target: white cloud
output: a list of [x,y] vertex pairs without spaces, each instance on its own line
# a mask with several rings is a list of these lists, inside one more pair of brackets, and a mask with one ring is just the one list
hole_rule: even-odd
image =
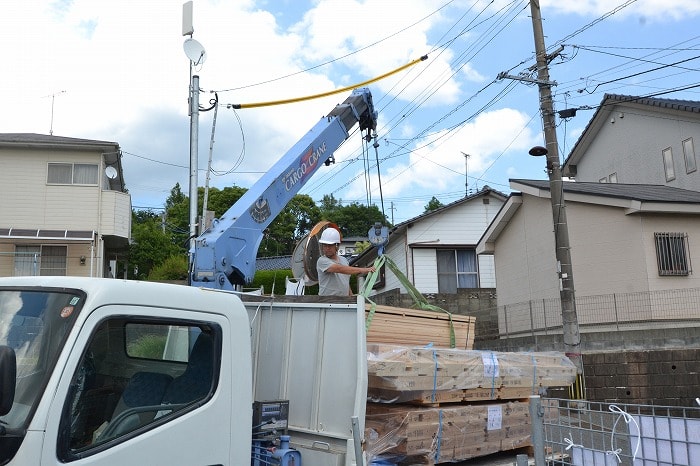
[[[382,177],[383,196],[392,197],[422,189],[434,192],[449,191],[460,191],[465,184],[465,175],[467,171],[470,178],[477,177],[495,161],[505,153],[524,155],[537,139],[527,126],[530,119],[527,115],[512,109],[502,109],[491,112],[485,112],[453,134],[448,134],[443,131],[432,134],[414,144],[410,155],[399,158],[406,161],[388,167]],[[352,186],[349,196],[361,198],[364,192],[364,178],[359,178]],[[378,186],[377,175],[370,170],[371,186]],[[470,155],[468,162],[465,162],[464,152]],[[378,187],[373,194],[378,195]]]

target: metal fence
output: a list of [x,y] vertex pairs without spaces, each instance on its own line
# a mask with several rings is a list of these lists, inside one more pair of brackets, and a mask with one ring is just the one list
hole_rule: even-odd
[[579,466],[700,466],[700,406],[687,408],[595,402],[547,398],[542,399],[534,395],[530,400],[530,411],[533,429],[532,438],[536,466],[572,465]]
[[[700,288],[689,288],[643,292],[621,293],[576,297],[576,308],[579,325],[582,331],[595,326],[595,330],[610,330],[615,331],[648,328],[650,323],[656,328],[663,327],[677,327],[679,323],[689,323],[700,326]],[[524,302],[498,307],[490,311],[499,318],[493,324],[481,329],[480,339],[527,336],[532,335],[560,334],[562,330],[561,302],[559,298],[551,298]]]

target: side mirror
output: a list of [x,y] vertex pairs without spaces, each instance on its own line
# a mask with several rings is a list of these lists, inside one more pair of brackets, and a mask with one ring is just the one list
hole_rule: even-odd
[[10,412],[14,401],[16,380],[16,357],[15,352],[10,346],[0,346],[0,416],[4,416]]

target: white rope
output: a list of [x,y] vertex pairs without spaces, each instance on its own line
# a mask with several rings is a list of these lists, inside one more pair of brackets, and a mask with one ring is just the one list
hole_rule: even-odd
[[[627,413],[616,405],[610,405],[609,410],[614,413],[618,413],[619,415],[614,424],[611,433],[611,447],[614,447],[614,438],[617,425],[620,419],[624,420],[626,424],[633,423],[637,430],[637,442],[632,459],[632,463],[634,463],[640,447],[641,441],[641,432],[639,426],[634,417]],[[617,449],[606,451],[606,454],[610,455],[614,455],[619,463],[622,462],[619,455],[622,451],[619,447]]]

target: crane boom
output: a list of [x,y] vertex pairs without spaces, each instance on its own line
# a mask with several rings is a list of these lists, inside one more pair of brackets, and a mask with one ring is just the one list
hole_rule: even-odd
[[368,131],[365,137],[369,140],[372,131],[376,132],[377,114],[374,108],[369,88],[361,88],[353,91],[351,95],[324,117],[308,132],[277,162],[226,212],[195,240],[190,281],[191,286],[233,290],[235,286],[252,282],[255,271],[256,256],[264,231],[302,187],[316,172],[322,164],[329,165],[334,162],[333,154],[348,137],[352,128],[358,123],[361,131]]

